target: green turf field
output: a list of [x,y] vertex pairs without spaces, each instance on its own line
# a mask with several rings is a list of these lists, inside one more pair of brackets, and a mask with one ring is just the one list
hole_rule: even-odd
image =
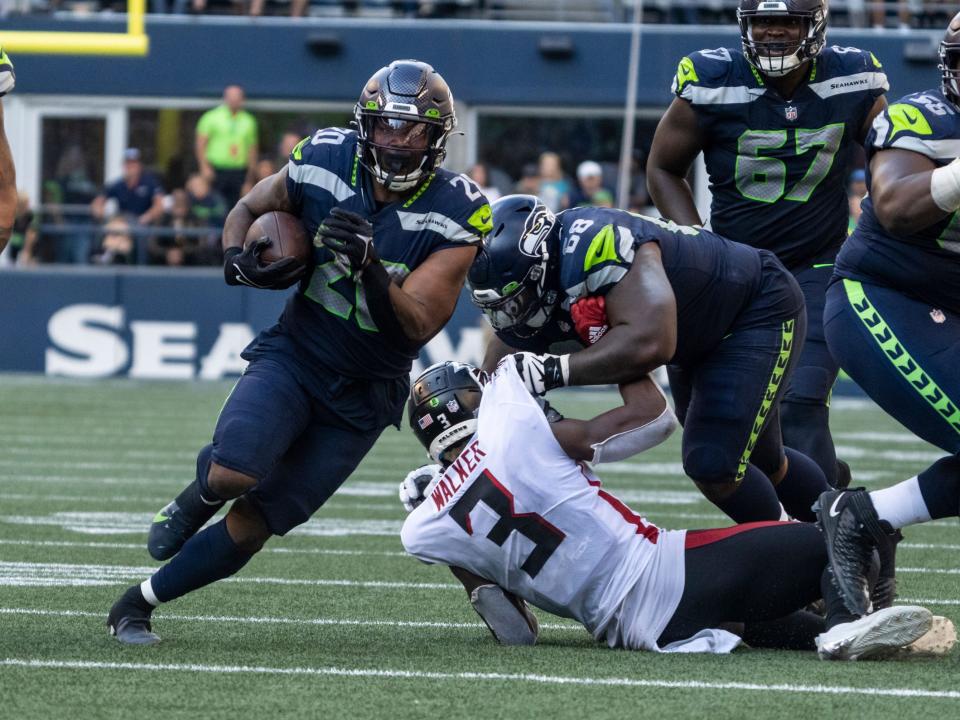
[[[403,555],[398,533],[404,514],[396,498],[396,486],[406,471],[424,460],[410,433],[389,430],[352,479],[312,521],[285,539],[276,539],[235,578],[190,595],[156,611],[154,628],[165,640],[152,648],[124,648],[108,636],[103,622],[109,606],[124,588],[156,569],[143,546],[150,517],[193,477],[195,453],[208,439],[229,383],[143,384],[130,381],[82,382],[0,376],[0,421],[4,430],[0,481],[0,717],[9,718],[388,717],[552,717],[795,718],[849,717],[946,718],[960,715],[959,660],[827,664],[805,653],[741,651],[729,657],[667,656],[606,650],[569,622],[539,613],[544,629],[536,648],[506,649],[496,646],[445,568],[426,566]],[[706,527],[726,524],[680,473],[677,438],[634,462],[600,467],[608,488],[659,525],[670,527]],[[915,473],[939,455],[865,402],[836,402],[833,417],[840,454],[851,462],[856,483],[879,487]],[[901,596],[959,621],[960,529],[954,520],[910,529],[899,553]],[[557,404],[569,414],[587,417],[611,405],[610,393],[568,393]]]

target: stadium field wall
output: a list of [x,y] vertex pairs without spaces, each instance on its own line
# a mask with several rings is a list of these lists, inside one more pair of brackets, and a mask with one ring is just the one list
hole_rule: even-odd
[[[245,364],[238,355],[259,330],[269,327],[280,315],[288,293],[227,287],[218,269],[85,268],[75,269],[0,270],[0,372],[25,372],[77,378],[133,377],[149,380],[217,379],[239,375]],[[412,373],[434,362],[449,360],[481,364],[486,341],[483,320],[464,293],[449,324],[423,349]],[[837,395],[863,395],[850,380],[841,380],[834,389]]]
[[[271,325],[281,313],[287,293],[226,287],[219,270],[93,269],[0,271],[0,372],[14,371],[83,378],[126,376],[147,379],[215,379],[239,374],[244,365],[239,353],[258,331]],[[483,340],[479,314],[463,297],[450,324],[431,343],[421,355],[421,364],[450,359],[479,363],[482,358]]]
[[[18,93],[90,96],[217,97],[227,83],[242,83],[252,99],[354,101],[361,86],[375,68],[397,58],[413,57],[433,63],[453,86],[457,99],[470,104],[502,106],[622,107],[630,36],[629,26],[609,24],[519,23],[500,22],[325,20],[202,18],[149,18],[150,54],[144,58],[17,55]],[[669,84],[680,56],[697,49],[740,45],[735,26],[649,26],[642,30],[641,63],[638,84],[638,105],[661,108],[670,101]],[[936,32],[881,33],[873,31],[830,31],[828,43],[872,49],[885,65],[895,97],[936,84]],[[120,15],[116,21],[7,18],[4,29],[121,32],[126,28]],[[540,42],[566,44],[573,50],[569,59],[551,59],[540,53]],[[326,54],[334,44],[340,46],[337,54]]]

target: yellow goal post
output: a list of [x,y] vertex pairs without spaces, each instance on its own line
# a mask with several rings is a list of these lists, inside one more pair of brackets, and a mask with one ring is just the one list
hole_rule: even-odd
[[149,50],[149,39],[145,31],[145,0],[128,0],[127,13],[127,29],[126,33],[37,31],[12,31],[0,30],[0,46],[14,54],[100,55],[119,56],[146,56]]

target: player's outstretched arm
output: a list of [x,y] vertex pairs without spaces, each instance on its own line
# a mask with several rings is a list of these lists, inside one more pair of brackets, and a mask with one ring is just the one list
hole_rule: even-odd
[[960,159],[944,167],[938,169],[933,161],[925,156],[911,151],[892,148],[878,151],[871,161],[871,199],[878,219],[887,230],[896,235],[906,235],[934,224],[960,208]]
[[646,168],[648,191],[659,212],[666,218],[683,225],[701,225],[702,221],[696,208],[692,191],[685,178],[690,167],[702,148],[696,114],[688,102],[679,98],[675,98],[662,118],[656,130]]
[[642,378],[653,370],[669,361],[676,349],[677,322],[676,300],[662,264],[660,248],[656,243],[648,242],[637,247],[633,263],[629,271],[606,295],[605,302],[609,330],[592,346],[569,356],[569,374],[565,385],[592,385],[629,382]]
[[565,419],[550,424],[558,443],[572,459],[598,463],[620,461],[644,451],[666,440],[678,426],[678,422],[664,395],[651,377],[647,377],[619,386],[624,405],[605,412],[589,420]]

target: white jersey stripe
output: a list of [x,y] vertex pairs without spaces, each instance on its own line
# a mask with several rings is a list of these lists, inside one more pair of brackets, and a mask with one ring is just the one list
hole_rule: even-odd
[[341,202],[357,194],[345,182],[334,173],[324,168],[312,165],[297,165],[292,160],[288,164],[288,175],[295,182],[309,184],[328,191],[340,202]]
[[811,83],[807,86],[822,99],[837,95],[879,89],[885,91],[889,90],[889,84],[884,72],[868,71],[851,75],[836,77],[815,83]]

